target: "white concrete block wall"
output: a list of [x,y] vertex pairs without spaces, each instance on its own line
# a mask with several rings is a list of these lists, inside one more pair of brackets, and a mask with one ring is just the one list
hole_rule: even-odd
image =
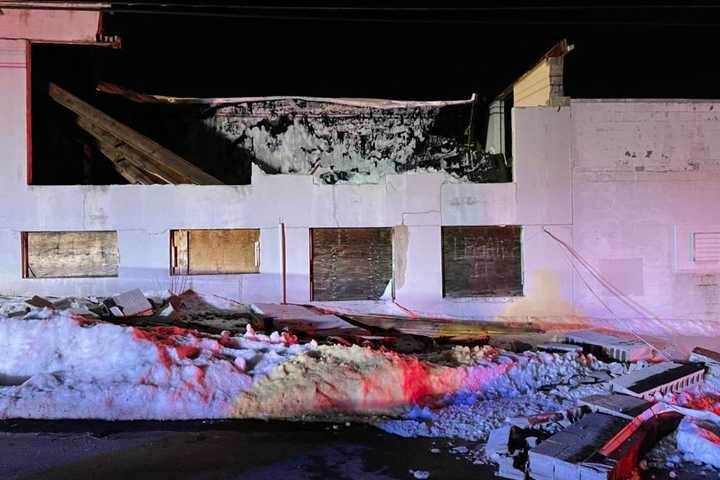
[[[689,334],[702,335],[715,330],[720,314],[720,276],[716,273],[679,273],[673,271],[674,242],[673,233],[677,226],[720,229],[720,102],[686,101],[608,101],[572,100],[572,112],[575,137],[573,197],[574,219],[573,232],[575,249],[608,280],[642,308],[631,307],[594,281],[590,283],[602,301],[598,300],[580,281],[576,281],[575,300],[579,314],[595,318],[596,324],[609,326],[619,323],[646,333]],[[622,317],[622,322],[597,320],[610,319],[615,315]],[[606,303],[612,313],[601,303]]]
[[[0,220],[0,293],[56,295],[109,294],[135,287],[152,290],[188,287],[219,294],[244,302],[278,302],[282,297],[279,223],[285,222],[287,251],[287,294],[289,302],[306,303],[310,300],[310,229],[314,227],[397,227],[395,257],[396,301],[406,307],[427,314],[489,319],[498,315],[541,316],[567,310],[547,308],[553,301],[563,306],[571,297],[571,284],[567,281],[568,271],[562,272],[541,230],[543,224],[567,222],[570,200],[568,159],[557,154],[569,150],[568,136],[547,133],[565,129],[569,119],[569,109],[523,109],[516,112],[516,122],[541,129],[553,142],[540,142],[541,137],[526,128],[515,137],[517,184],[449,184],[443,176],[430,174],[390,176],[377,185],[315,185],[311,176],[265,175],[256,169],[250,186],[26,186],[25,95],[25,70],[0,68],[4,91],[13,92],[11,104],[0,116],[3,120],[2,151],[7,153],[0,167],[0,192],[11,192]],[[523,255],[526,296],[516,298],[443,299],[442,290],[441,225],[490,225],[522,223],[525,227]],[[92,279],[21,279],[20,232],[37,230],[117,230],[121,262],[118,278]],[[187,228],[261,228],[260,274],[170,277],[169,230]],[[355,303],[357,308],[375,311],[387,309],[386,302]],[[12,43],[13,54],[24,60],[24,42]],[[539,194],[537,200],[517,194],[527,185]]]

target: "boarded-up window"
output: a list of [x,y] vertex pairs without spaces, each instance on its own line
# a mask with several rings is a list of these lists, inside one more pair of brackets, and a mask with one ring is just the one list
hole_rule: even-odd
[[260,231],[256,229],[215,229],[213,230],[177,230],[171,231],[171,274],[178,275],[224,274],[249,273],[259,273],[259,237]]
[[392,279],[392,228],[320,228],[311,230],[312,254],[311,264],[312,290],[312,299],[318,301],[351,300],[375,300],[381,297]]
[[86,232],[26,232],[22,233],[23,249],[23,277],[28,278],[106,277],[112,277],[117,276],[119,259],[117,241],[117,233],[113,231],[88,231]]
[[500,296],[522,296],[521,245],[521,226],[453,226],[442,228],[444,291],[445,297]]

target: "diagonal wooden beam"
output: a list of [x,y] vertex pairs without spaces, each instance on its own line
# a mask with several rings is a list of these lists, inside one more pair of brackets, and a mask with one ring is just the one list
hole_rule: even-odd
[[49,88],[50,97],[79,116],[83,120],[98,127],[139,152],[160,170],[167,173],[165,177],[172,176],[172,183],[183,183],[203,185],[222,185],[222,182],[171,151],[92,106],[52,82]]

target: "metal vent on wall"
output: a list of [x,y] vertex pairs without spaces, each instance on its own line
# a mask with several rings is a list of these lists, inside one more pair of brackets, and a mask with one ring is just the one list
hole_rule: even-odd
[[693,261],[699,263],[720,263],[720,232],[695,232],[693,235],[693,243],[692,247],[693,257]]

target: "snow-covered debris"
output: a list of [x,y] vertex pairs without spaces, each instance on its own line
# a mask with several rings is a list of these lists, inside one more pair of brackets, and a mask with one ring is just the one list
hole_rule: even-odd
[[[577,398],[599,393],[606,393],[606,385],[600,382],[595,384],[582,384],[580,379],[595,371],[606,371],[611,367],[591,356],[576,353],[554,354],[543,352],[526,352],[521,355],[489,348],[475,349],[457,347],[451,351],[440,354],[461,363],[477,364],[478,371],[486,374],[474,389],[468,389],[445,397],[432,412],[432,419],[389,419],[378,421],[377,425],[385,431],[403,436],[454,437],[470,440],[484,440],[493,429],[506,424],[508,417],[539,415],[573,408]],[[483,365],[497,364],[494,375],[489,375],[492,369],[483,370],[479,368]],[[555,427],[549,426],[550,432]]]
[[0,387],[0,418],[92,418],[115,419],[174,419],[227,417],[241,392],[251,389],[257,381],[278,365],[295,356],[315,349],[315,344],[289,345],[281,337],[256,334],[250,331],[244,337],[210,336],[175,327],[141,329],[100,322],[89,322],[80,318],[43,309],[45,319],[20,320],[0,317],[0,376],[26,380]]
[[[427,399],[445,398],[444,404],[450,405],[508,397],[513,405],[503,415],[516,414],[521,401],[541,413],[567,404],[560,399],[565,392],[551,390],[536,398],[522,396],[544,386],[578,383],[577,378],[603,365],[588,355],[531,353],[518,355],[488,347],[461,347],[420,357],[358,347],[298,345],[288,333],[266,335],[255,333],[249,325],[246,335],[212,335],[172,326],[147,328],[130,327],[89,320],[45,308],[33,310],[31,319],[0,318],[0,375],[11,380],[0,388],[0,417],[59,418],[152,419],[214,418],[296,418],[308,416],[328,417],[336,414],[365,415],[371,414],[394,415],[416,410],[414,423],[423,424],[434,416]],[[472,432],[446,430],[443,434],[474,438],[485,435],[491,427]]]
[[678,449],[685,454],[685,460],[694,461],[699,461],[720,468],[720,425],[711,422],[703,421],[689,417],[685,417],[680,424],[676,435]]

